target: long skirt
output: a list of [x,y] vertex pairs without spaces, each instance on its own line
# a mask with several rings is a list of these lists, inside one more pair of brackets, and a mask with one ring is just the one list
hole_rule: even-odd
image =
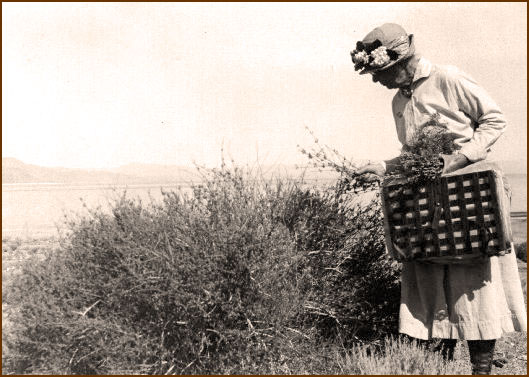
[[526,309],[514,249],[508,255],[492,257],[486,262],[474,265],[440,265],[409,262],[404,263],[401,277],[402,281],[400,312],[399,317],[399,331],[419,339],[437,338],[475,340],[499,339],[503,333],[518,331],[526,331]]
[[469,265],[445,265],[404,262],[401,277],[401,300],[399,318],[399,331],[419,339],[441,338],[448,339],[480,340],[497,339],[504,333],[516,331],[526,331],[527,317],[520,277],[514,248],[511,243],[511,252],[502,256],[491,257],[485,262]]

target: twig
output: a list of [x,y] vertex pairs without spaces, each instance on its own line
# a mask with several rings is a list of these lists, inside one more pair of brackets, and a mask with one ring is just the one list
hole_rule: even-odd
[[323,269],[328,270],[333,270],[339,273],[339,274],[343,274],[343,272],[338,269],[340,268],[336,267],[327,267]]
[[76,348],[70,360],[69,359],[69,364],[71,367],[74,358],[78,351],[78,348]]
[[80,361],[97,352],[97,350],[95,350],[91,352],[82,357],[78,360],[77,361],[75,364],[76,365],[80,363]]
[[83,317],[94,307],[102,300],[97,300],[96,302],[87,308],[82,312],[74,311],[72,312],[81,315]]
[[175,365],[174,364],[166,371],[165,375],[169,375],[170,372],[174,369]]
[[196,359],[192,361],[181,370],[179,374],[182,374],[184,370],[190,367],[197,359]]
[[253,331],[251,332],[255,332],[255,329],[251,322],[247,317],[246,319],[250,329]]
[[310,339],[309,336],[308,336],[304,334],[298,330],[287,327],[285,327],[286,329],[296,333],[302,336],[307,339]]

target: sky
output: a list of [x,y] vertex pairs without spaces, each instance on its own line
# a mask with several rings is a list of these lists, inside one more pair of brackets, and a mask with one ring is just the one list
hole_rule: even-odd
[[214,166],[220,164],[222,154],[240,164],[307,164],[307,159],[297,147],[312,147],[313,141],[306,127],[313,131],[318,139],[354,161],[390,158],[397,155],[400,149],[391,112],[391,100],[395,92],[372,82],[369,76],[355,73],[349,53],[370,30],[386,22],[397,22],[414,35],[418,52],[436,64],[454,64],[473,77],[495,99],[508,120],[508,129],[492,149],[491,158],[501,160],[527,160],[527,3],[414,3],[41,3],[2,3],[2,156],[16,158],[31,164],[77,168],[110,168],[131,163]]

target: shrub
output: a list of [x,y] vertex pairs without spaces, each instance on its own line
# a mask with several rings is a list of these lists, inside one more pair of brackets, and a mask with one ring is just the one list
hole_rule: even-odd
[[527,263],[527,242],[521,242],[523,243],[518,243],[514,245],[514,247],[516,254],[517,258]]
[[[10,323],[14,324],[5,335],[4,371],[20,373],[57,373],[80,374],[119,373],[236,373],[243,374],[292,370],[300,358],[298,349],[315,349],[319,336],[348,343],[358,338],[371,338],[395,329],[398,300],[398,269],[385,257],[382,239],[380,207],[376,198],[369,207],[351,203],[351,195],[364,189],[360,183],[344,175],[330,190],[311,190],[284,181],[268,182],[253,173],[224,166],[220,169],[202,170],[203,183],[192,188],[192,195],[179,191],[163,192],[163,201],[145,203],[124,194],[113,201],[108,211],[96,208],[69,222],[61,246],[42,259],[30,261],[4,291],[3,301],[10,307]],[[325,372],[319,363],[313,362],[306,372]]]
[[307,311],[324,335],[334,337],[339,336],[346,345],[357,340],[368,341],[397,332],[398,312],[400,300],[400,265],[389,258],[385,250],[381,202],[378,191],[380,180],[377,176],[360,175],[356,172],[357,166],[335,150],[326,145],[321,145],[312,133],[315,143],[310,150],[301,150],[316,168],[331,168],[340,174],[335,185],[323,190],[306,190],[294,196],[302,215],[292,216],[296,219],[294,231],[299,248],[307,251],[307,265],[311,275],[313,288],[309,293],[310,305]]
[[14,238],[10,238],[4,239],[2,241],[2,250],[3,252],[7,252],[16,251],[22,244],[22,240],[18,237]]
[[[381,208],[378,196],[366,202],[353,203],[349,192],[344,190],[346,177],[342,177],[335,186],[325,191],[301,190],[292,195],[287,209],[289,216],[287,222],[299,249],[305,252],[304,264],[305,274],[310,280],[311,289],[307,289],[303,320],[305,325],[315,325],[323,336],[330,338],[339,337],[346,344],[358,339],[365,340],[373,339],[397,331],[398,308],[400,300],[399,265],[389,259],[385,251],[383,233]],[[293,212],[292,207],[299,208]]]
[[[135,368],[140,364],[148,373],[164,373],[171,368],[174,372],[219,371],[235,363],[234,358],[248,347],[265,349],[295,314],[300,299],[295,245],[285,226],[275,219],[281,200],[289,188],[280,184],[255,184],[237,168],[206,172],[205,183],[194,187],[192,197],[178,192],[163,192],[163,202],[146,204],[125,195],[112,204],[111,214],[97,208],[69,224],[71,231],[60,249],[43,262],[27,264],[20,277],[9,288],[6,300],[21,309],[13,315],[20,328],[8,336],[9,347],[13,351],[7,364],[19,372],[29,373],[45,369],[75,373],[98,373]],[[92,306],[85,315],[77,314]]]

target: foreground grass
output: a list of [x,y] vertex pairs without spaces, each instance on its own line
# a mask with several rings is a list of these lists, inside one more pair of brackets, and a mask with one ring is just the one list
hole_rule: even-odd
[[[367,346],[361,347],[357,346],[347,347],[337,343],[315,343],[301,335],[296,342],[289,345],[289,351],[278,360],[265,363],[258,363],[250,357],[241,363],[237,369],[225,369],[226,374],[248,374],[252,373],[265,374],[355,374],[440,375],[454,375],[469,374],[470,368],[468,350],[465,342],[459,342],[455,351],[455,361],[446,363],[438,356],[405,341],[387,338],[379,342],[385,345],[385,353],[376,352],[374,347]],[[41,259],[48,253],[59,246],[56,238],[18,239],[3,239],[2,270],[3,287],[16,275],[22,265],[35,257]],[[527,371],[527,333],[513,333],[504,335],[497,343],[495,359],[507,361],[502,368],[493,366],[493,375],[525,375]],[[3,299],[3,334],[9,332],[11,324],[9,320],[10,313],[17,308],[15,304],[8,305]],[[109,374],[143,374],[142,365],[131,365],[131,369],[115,369]],[[525,293],[526,289],[526,264],[519,260],[519,269]],[[187,373],[185,369],[167,365],[166,370],[171,374]],[[35,374],[64,374],[62,370],[38,370]],[[3,361],[10,358],[10,349],[3,344]],[[4,370],[4,374],[10,374],[14,371]]]

